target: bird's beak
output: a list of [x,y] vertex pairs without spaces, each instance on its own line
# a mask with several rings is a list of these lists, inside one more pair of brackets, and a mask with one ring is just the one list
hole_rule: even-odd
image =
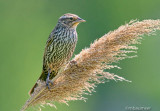
[[85,22],[87,21],[81,18],[79,16],[78,19],[75,21],[79,23],[81,22]]
[[82,22],[87,22],[85,20],[79,17],[78,16],[77,20],[75,20],[72,27],[77,27],[78,24]]

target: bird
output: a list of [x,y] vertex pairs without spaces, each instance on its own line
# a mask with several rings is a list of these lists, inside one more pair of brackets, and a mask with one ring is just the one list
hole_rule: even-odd
[[[49,90],[50,88],[50,83],[53,84],[53,82],[51,81],[58,73],[69,61],[72,56],[76,46],[78,38],[76,29],[79,23],[84,22],[86,21],[75,14],[67,13],[60,17],[57,24],[53,30],[50,34],[46,43],[46,44],[43,57],[43,63],[42,72],[38,80],[45,81],[46,83],[46,88],[47,86]],[[36,82],[32,89],[29,92],[30,95],[33,94],[33,93],[35,89],[38,85],[38,83]]]

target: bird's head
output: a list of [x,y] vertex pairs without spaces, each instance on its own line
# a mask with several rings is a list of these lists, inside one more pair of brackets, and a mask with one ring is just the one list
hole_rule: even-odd
[[84,22],[86,21],[84,20],[78,16],[74,14],[66,13],[68,14],[65,14],[59,18],[58,24],[59,23],[70,28],[76,28],[79,23]]

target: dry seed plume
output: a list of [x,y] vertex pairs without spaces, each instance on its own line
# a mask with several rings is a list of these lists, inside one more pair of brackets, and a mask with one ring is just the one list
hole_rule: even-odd
[[136,52],[137,48],[138,47],[132,45],[140,43],[140,40],[145,33],[147,35],[154,34],[155,31],[160,29],[160,20],[144,20],[142,21],[132,21],[129,23],[119,27],[117,30],[109,32],[110,33],[106,34],[100,38],[90,45],[90,48],[83,49],[72,61],[65,66],[64,70],[61,71],[54,79],[54,84],[55,85],[51,86],[50,92],[47,87],[46,89],[45,83],[38,81],[39,87],[35,88],[35,92],[31,95],[30,99],[26,102],[21,111],[23,111],[30,106],[33,106],[37,104],[55,106],[51,102],[55,101],[63,103],[66,103],[72,100],[84,100],[87,99],[83,97],[83,95],[88,94],[94,91],[94,88],[97,84],[106,82],[105,81],[105,79],[110,79],[124,81],[128,81],[122,77],[112,74],[108,72],[104,72],[104,69],[110,69],[118,66],[111,65],[111,63],[116,62],[122,59],[136,57],[134,56],[129,56],[126,54]]

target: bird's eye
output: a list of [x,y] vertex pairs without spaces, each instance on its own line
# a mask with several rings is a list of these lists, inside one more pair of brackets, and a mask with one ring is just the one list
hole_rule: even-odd
[[73,17],[70,17],[70,20],[73,20]]

